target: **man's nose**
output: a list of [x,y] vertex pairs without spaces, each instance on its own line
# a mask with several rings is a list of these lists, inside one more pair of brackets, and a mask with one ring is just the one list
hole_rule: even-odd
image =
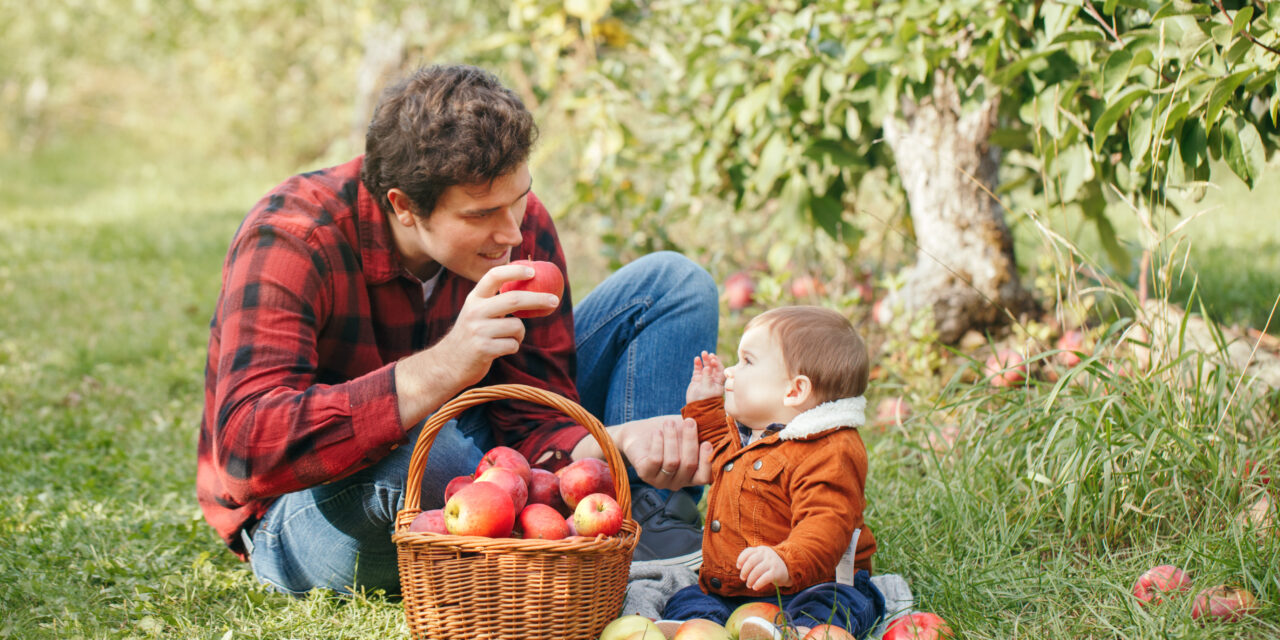
[[497,243],[509,246],[517,246],[522,243],[523,238],[520,230],[520,226],[522,221],[522,212],[518,212],[513,209],[509,209],[502,216],[502,220],[493,237]]

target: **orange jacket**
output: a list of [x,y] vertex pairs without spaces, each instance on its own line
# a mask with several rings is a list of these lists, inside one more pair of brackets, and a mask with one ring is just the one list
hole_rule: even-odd
[[876,542],[863,520],[868,462],[865,447],[855,427],[863,423],[863,398],[850,398],[826,403],[797,416],[784,428],[743,447],[735,421],[724,412],[723,398],[714,398],[687,404],[681,414],[698,422],[699,439],[712,442],[715,447],[703,542],[703,559],[699,584],[704,592],[730,596],[758,596],[771,594],[774,590],[752,591],[742,582],[735,560],[747,546],[771,546],[785,562],[794,585],[780,589],[785,594],[795,593],[810,586],[835,580],[835,570],[856,529],[862,529],[855,552],[855,568],[871,571]]

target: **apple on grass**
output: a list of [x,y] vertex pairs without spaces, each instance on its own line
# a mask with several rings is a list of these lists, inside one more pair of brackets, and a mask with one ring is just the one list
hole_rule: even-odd
[[943,638],[953,638],[953,632],[943,619],[933,613],[921,612],[915,612],[899,618],[890,623],[881,640],[939,640]]
[[804,274],[793,279],[790,285],[790,289],[791,293],[794,298],[803,300],[823,296],[826,292],[825,286],[822,281],[812,274]]
[[444,501],[447,502],[459,489],[472,483],[474,480],[474,476],[457,476],[448,483],[444,491]]
[[822,624],[812,628],[803,638],[803,640],[857,640],[854,636],[845,629],[834,625]]
[[1076,330],[1072,330],[1064,333],[1059,339],[1056,344],[1056,348],[1061,352],[1055,355],[1058,362],[1067,367],[1073,367],[1080,363],[1082,359],[1081,355],[1084,351],[1084,342],[1085,340],[1083,332]]
[[[534,274],[530,279],[509,281],[500,286],[500,293],[505,293],[509,291],[529,291],[552,294],[558,298],[562,296],[564,285],[564,277],[558,266],[551,262],[522,259],[513,261],[509,264],[527,266],[533,268]],[[554,312],[554,308],[547,309],[529,309],[517,311],[511,314],[518,318],[531,318],[547,316]]]
[[1234,621],[1257,611],[1256,601],[1252,593],[1245,589],[1231,587],[1224,585],[1218,585],[1203,590],[1197,595],[1191,613],[1191,618],[1204,621],[1208,618],[1216,618],[1223,621]]
[[599,535],[610,536],[614,535],[620,531],[623,519],[623,514],[620,506],[613,497],[602,493],[596,493],[583,498],[575,509],[573,520],[577,535],[592,537]]
[[633,614],[619,617],[606,625],[601,634],[599,640],[626,640],[639,632],[644,637],[654,640],[665,638],[652,619],[639,615]]
[[514,511],[518,514],[526,505],[528,492],[526,484],[514,471],[501,467],[492,467],[479,474],[476,478],[475,483],[490,483],[498,485],[510,495]]
[[443,534],[448,534],[442,508],[420,512],[409,525],[409,532],[431,532]]
[[750,305],[753,301],[755,290],[755,286],[751,276],[745,272],[739,271],[729,276],[726,280],[724,286],[724,293],[729,309],[733,311],[740,311]]
[[731,640],[731,636],[728,630],[715,622],[705,619],[691,619],[682,623],[671,640]]
[[1019,385],[1026,379],[1027,367],[1024,357],[1016,351],[1009,349],[1002,349],[988,358],[983,368],[984,375],[988,376],[992,385],[998,387],[1007,387]]
[[575,509],[580,501],[588,495],[596,493],[604,493],[612,497],[616,497],[613,480],[608,464],[597,458],[583,458],[569,464],[558,472],[561,496],[570,510]]
[[495,467],[506,468],[516,473],[523,481],[527,487],[531,482],[531,468],[526,458],[519,452],[509,447],[499,446],[491,449],[483,455],[475,470],[473,476],[478,478],[480,474],[489,469]]
[[886,426],[896,424],[900,424],[908,418],[911,414],[911,407],[903,397],[899,396],[883,399],[877,406],[875,424],[879,426]]
[[1180,569],[1174,566],[1165,564],[1153,567],[1139,576],[1132,589],[1133,595],[1142,603],[1157,603],[1163,601],[1166,593],[1175,593],[1190,590],[1191,582],[1185,573]]
[[571,534],[567,523],[554,508],[544,504],[535,503],[527,505],[520,513],[517,520],[517,525],[524,539],[533,539],[556,540],[567,538]]
[[447,531],[454,535],[482,536],[494,538],[509,537],[512,532],[515,519],[514,507],[508,492],[496,484],[489,482],[475,482],[459,490],[447,503],[443,510]]
[[745,603],[737,607],[726,621],[725,627],[734,638],[741,636],[743,623],[749,618],[754,617],[760,618],[772,625],[779,623],[778,616],[782,611],[777,604],[765,601]]

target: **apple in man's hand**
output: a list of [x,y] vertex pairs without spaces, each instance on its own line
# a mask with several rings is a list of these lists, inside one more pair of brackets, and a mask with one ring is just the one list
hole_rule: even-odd
[[602,493],[597,493],[586,496],[578,504],[573,515],[574,527],[579,536],[594,537],[598,535],[611,536],[620,531],[623,518],[623,514],[620,506],[613,497]]
[[484,536],[494,538],[510,537],[513,529],[515,518],[514,508],[509,494],[501,487],[491,482],[475,482],[459,490],[448,502],[443,510],[447,531],[454,535]]
[[[534,270],[534,275],[531,279],[510,281],[503,284],[500,289],[500,293],[505,293],[509,291],[529,291],[552,294],[558,298],[562,297],[564,285],[563,274],[555,264],[550,262],[523,259],[510,262],[511,264],[529,266]],[[516,311],[512,315],[519,318],[532,318],[550,315],[556,309],[533,309]]]
[[527,502],[527,485],[515,472],[510,469],[502,467],[491,467],[483,472],[475,479],[475,483],[481,483],[488,482],[498,485],[506,491],[511,499],[513,508],[517,512],[522,511]]
[[607,463],[597,458],[583,458],[569,464],[558,472],[561,496],[569,509],[575,509],[580,501],[587,496],[594,493],[603,493],[616,498],[612,475]]

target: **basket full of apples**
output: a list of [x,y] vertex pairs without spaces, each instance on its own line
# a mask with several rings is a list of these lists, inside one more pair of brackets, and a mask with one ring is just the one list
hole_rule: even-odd
[[[445,404],[425,423],[410,460],[403,510],[398,512],[393,540],[396,545],[405,616],[412,638],[596,638],[621,608],[639,527],[631,517],[630,492],[622,458],[601,423],[581,406],[557,394],[529,386],[510,384],[471,389]],[[486,452],[474,476],[455,478],[446,489],[443,510],[421,511],[421,486],[428,455],[439,429],[466,409],[482,403],[509,399],[524,400],[557,409],[585,427],[601,446],[606,460],[579,460],[555,473],[532,468],[518,452],[502,446]]]

